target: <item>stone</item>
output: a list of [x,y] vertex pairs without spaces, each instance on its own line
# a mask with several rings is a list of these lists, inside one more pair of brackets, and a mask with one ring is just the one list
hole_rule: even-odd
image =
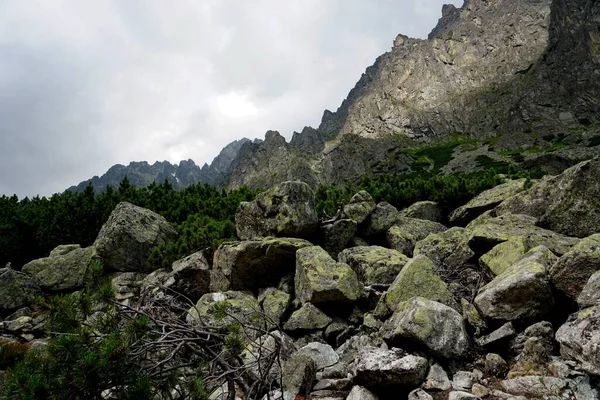
[[597,351],[600,346],[600,306],[594,306],[582,310],[569,316],[568,320],[557,330],[555,338],[560,345],[560,352],[563,357],[568,360],[574,360],[580,363],[582,368],[587,372],[594,375],[600,375],[600,352]]
[[351,219],[341,219],[325,225],[321,227],[321,247],[330,254],[332,258],[337,259],[339,253],[345,249],[354,237],[357,231],[357,222]]
[[507,341],[516,335],[516,332],[512,323],[511,322],[507,322],[499,328],[487,335],[474,339],[479,346],[484,347],[492,345],[498,345],[498,342]]
[[508,269],[523,256],[529,251],[525,238],[521,237],[498,244],[492,250],[480,257],[479,262],[480,266],[488,269],[493,272],[496,277]]
[[594,306],[600,304],[600,271],[598,271],[591,276],[586,284],[583,288],[577,299],[577,302],[580,308],[584,308]]
[[305,355],[297,354],[293,354],[291,358],[284,363],[282,376],[283,396],[284,400],[295,400],[300,396],[300,398],[305,398],[310,392],[314,385],[314,382],[316,378],[316,365],[312,358]]
[[546,246],[555,254],[560,256],[570,251],[572,247],[578,243],[579,239],[565,236],[561,234],[535,226],[539,222],[536,218],[526,215],[504,214],[493,218],[492,212],[488,212],[472,222],[466,227],[471,233],[471,238],[469,244],[471,248],[479,252],[484,253],[501,243],[511,240],[524,239],[529,249],[542,245]]
[[375,209],[365,221],[362,231],[362,235],[368,237],[383,234],[397,222],[399,217],[399,213],[397,209],[389,203],[383,202],[377,204]]
[[480,215],[487,211],[492,209],[497,206],[505,200],[525,190],[528,181],[524,178],[522,179],[512,180],[488,190],[482,192],[466,204],[453,211],[449,217],[449,221],[454,224],[464,226]]
[[290,238],[266,238],[250,241],[224,243],[215,251],[213,268],[210,272],[210,290],[214,292],[228,290],[250,290],[256,292],[260,288],[268,287],[277,285],[284,276],[294,272],[296,259],[296,252],[300,249],[313,245],[306,240]]
[[332,319],[325,314],[311,303],[306,303],[299,309],[293,313],[284,325],[284,330],[292,332],[301,332],[324,329],[332,322]]
[[[275,331],[261,336],[247,345],[241,353],[240,357],[246,370],[253,378],[271,382],[276,381],[281,373],[280,362],[284,362],[290,358],[295,352],[295,347],[292,339],[280,331]],[[271,360],[276,358],[281,361],[272,363]]]
[[313,395],[315,391],[322,391],[326,390],[335,391],[339,391],[348,390],[352,384],[351,380],[347,378],[341,379],[325,379],[319,380],[313,388]]
[[472,373],[468,371],[459,371],[453,375],[452,386],[455,390],[470,390],[473,384],[474,378]]
[[302,248],[296,252],[296,260],[295,291],[297,297],[303,304],[309,302],[316,304],[332,303],[351,304],[357,302],[363,295],[363,287],[360,283],[356,274],[348,265],[336,262],[328,253],[318,246]]
[[396,309],[397,305],[414,297],[418,296],[448,305],[453,305],[453,299],[447,285],[439,276],[436,272],[432,261],[425,256],[420,255],[410,260],[399,273],[386,293],[380,300],[376,311],[377,315],[383,317],[391,315]]
[[537,338],[541,340],[548,353],[552,353],[554,350],[554,338],[555,336],[552,323],[546,321],[542,321],[528,327],[510,342],[509,349],[513,354],[520,354],[523,350],[527,341],[531,338]]
[[258,194],[255,200],[251,202],[242,202],[238,208],[235,216],[237,235],[241,240],[253,240],[270,236],[304,238],[310,236],[316,232],[318,224],[318,216],[314,206],[314,194],[309,185],[303,182],[288,181],[275,186],[271,189]]
[[477,383],[474,383],[471,389],[471,393],[477,397],[478,398],[482,398],[487,397],[490,393],[489,389],[484,386]]
[[551,361],[551,354],[540,339],[536,337],[531,337],[525,343],[524,348],[518,358],[516,363],[512,366],[507,376],[509,379],[524,376],[545,376],[549,374],[548,367]]
[[490,375],[499,378],[504,378],[509,370],[509,367],[507,363],[500,355],[493,353],[489,353],[485,355],[484,365],[485,371]]
[[362,224],[371,214],[376,208],[376,204],[373,198],[368,192],[364,191],[360,191],[353,196],[348,204],[344,206],[343,211],[343,217],[353,220],[357,222],[357,224]]
[[270,319],[269,326],[278,326],[282,321],[283,316],[285,315],[291,303],[291,297],[288,293],[272,288],[261,295],[258,299],[259,303],[261,306],[266,317]]
[[380,332],[385,340],[392,345],[415,344],[424,348],[435,356],[447,359],[460,359],[466,357],[470,352],[471,347],[468,335],[465,330],[464,322],[461,315],[453,309],[440,303],[421,297],[415,297],[407,301],[398,304],[395,312],[389,320],[385,322]]
[[358,358],[360,351],[367,348],[378,348],[386,350],[388,349],[388,345],[377,335],[358,334],[349,338],[348,340],[336,349],[336,351],[340,357],[340,363],[355,365],[355,362]]
[[193,301],[197,301],[202,296],[210,292],[210,273],[211,265],[203,250],[192,254],[182,259],[176,261],[172,264],[171,271],[174,281],[171,287],[175,291],[184,295]]
[[352,389],[346,399],[347,400],[378,400],[378,398],[371,392],[367,389],[361,386],[356,385]]
[[159,269],[147,275],[143,280],[141,286],[141,292],[145,294],[160,298],[164,297],[167,293],[171,294],[169,288],[175,284],[175,279],[173,276],[172,272],[169,272],[164,269]]
[[485,318],[508,321],[525,320],[538,320],[551,312],[554,305],[554,301],[547,271],[552,264],[557,258],[547,247],[541,246],[531,250],[511,267],[482,288],[475,299],[475,304]]
[[471,393],[460,391],[453,391],[449,393],[448,400],[481,400],[481,398]]
[[139,296],[143,280],[146,276],[146,274],[131,272],[127,272],[125,273],[117,273],[111,280],[111,284],[116,300],[124,300]]
[[576,300],[591,276],[600,269],[600,234],[596,234],[583,239],[573,247],[570,251],[559,258],[550,271],[551,278],[553,286],[572,300]]
[[452,388],[452,384],[443,368],[437,363],[430,368],[425,382],[422,387],[427,390],[438,391],[446,391]]
[[298,354],[306,355],[314,360],[318,371],[328,367],[329,367],[335,364],[339,361],[339,357],[333,348],[329,345],[317,342],[312,342],[298,350]]
[[440,207],[437,202],[429,201],[421,201],[414,203],[406,209],[401,210],[399,215],[402,217],[419,219],[431,221],[436,222],[441,222],[442,218],[442,212]]
[[74,250],[80,249],[82,247],[78,244],[67,244],[65,245],[60,245],[56,247],[50,252],[49,257],[52,257],[65,255]]
[[503,390],[513,395],[529,397],[533,397],[556,396],[560,398],[564,398],[563,396],[568,389],[568,381],[558,378],[543,376],[525,376],[501,381],[500,384]]
[[415,244],[419,241],[424,239],[432,233],[440,233],[448,230],[445,226],[439,223],[420,219],[403,217],[399,217],[394,225],[386,233],[386,241],[389,247],[398,251],[412,258]]
[[531,215],[539,220],[539,225],[547,229],[563,234],[583,238],[598,233],[600,222],[600,215],[597,211],[600,207],[600,187],[597,183],[600,176],[600,159],[594,159],[582,162],[566,170],[557,176],[544,178],[530,189],[506,200],[494,209],[498,216],[506,213]]
[[349,265],[356,273],[361,283],[365,285],[382,284],[391,284],[405,265],[410,259],[398,251],[378,246],[369,246],[367,247],[354,247],[344,250],[339,254],[338,261]]
[[469,264],[475,253],[469,248],[470,232],[463,228],[455,227],[437,234],[432,234],[416,243],[413,256],[424,255],[433,261],[439,271],[457,271]]
[[0,317],[7,315],[30,304],[34,298],[40,293],[37,283],[27,274],[8,268],[0,268]]
[[368,388],[376,388],[405,387],[409,388],[418,386],[424,381],[427,371],[428,363],[425,358],[408,354],[402,350],[398,349],[387,350],[376,348],[365,348],[360,351],[357,359],[355,373],[355,382]]
[[[188,311],[187,320],[189,323],[196,324],[200,323],[217,328],[225,328],[235,322],[244,325],[260,327],[266,324],[262,317],[257,299],[248,293],[236,291],[225,292],[209,293],[204,295],[198,300],[197,304]],[[226,313],[231,315],[221,315],[223,308]]]
[[23,266],[21,271],[32,276],[43,291],[58,292],[74,291],[83,287],[84,283],[84,279],[89,266],[96,254],[94,247],[82,248],[74,249],[62,255],[54,255],[54,256],[31,261]]
[[408,400],[433,400],[433,397],[423,390],[421,389],[416,389],[411,392],[410,392],[408,396]]
[[463,317],[468,324],[475,330],[475,334],[479,336],[481,332],[487,330],[487,324],[485,320],[484,320],[475,306],[467,301],[466,299],[462,298],[461,301],[462,313]]
[[152,272],[153,267],[149,260],[149,255],[154,247],[167,243],[176,239],[177,233],[173,227],[160,215],[150,210],[125,202],[120,202],[110,215],[107,221],[102,227],[94,244],[98,258],[106,269],[121,272]]

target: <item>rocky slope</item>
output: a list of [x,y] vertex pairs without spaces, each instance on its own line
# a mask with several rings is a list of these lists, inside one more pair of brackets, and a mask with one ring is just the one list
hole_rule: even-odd
[[[247,394],[256,381],[272,389],[270,398],[353,399],[406,398],[413,400],[452,399],[544,399],[587,400],[599,398],[600,360],[597,349],[600,344],[600,267],[598,211],[600,207],[600,158],[580,163],[556,177],[546,177],[531,186],[524,181],[511,181],[481,194],[444,219],[432,202],[421,202],[401,211],[386,203],[376,203],[367,192],[358,192],[333,221],[319,221],[313,206],[313,192],[305,182],[287,182],[260,194],[254,201],[241,204],[235,217],[239,241],[220,245],[211,263],[202,251],[174,263],[170,270],[150,271],[146,260],[153,244],[172,238],[175,233],[161,216],[124,202],[117,207],[92,247],[60,246],[47,258],[28,263],[21,271],[0,269],[0,329],[5,339],[43,343],[43,316],[26,308],[32,295],[71,292],[81,288],[90,258],[100,259],[111,276],[115,299],[128,311],[150,312],[147,305],[161,300],[160,315],[166,315],[168,304],[175,304],[178,315],[174,330],[164,334],[175,343],[158,365],[177,360],[178,342],[172,339],[187,326],[224,333],[234,321],[244,326],[243,346],[236,369],[243,378],[234,384],[210,387],[213,398],[228,398],[229,391],[247,399],[263,398]],[[184,294],[192,302],[187,309],[169,294],[172,289]],[[219,314],[224,302],[229,305],[224,318]],[[281,364],[268,363],[276,354]],[[438,221],[451,221],[446,227]]]

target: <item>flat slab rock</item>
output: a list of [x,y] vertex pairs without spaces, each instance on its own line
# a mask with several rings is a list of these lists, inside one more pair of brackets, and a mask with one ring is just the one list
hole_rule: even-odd
[[403,387],[417,387],[424,381],[428,367],[428,362],[425,358],[408,354],[402,350],[398,349],[387,350],[379,348],[365,348],[360,351],[358,356],[355,373],[355,381],[360,384],[368,388]]

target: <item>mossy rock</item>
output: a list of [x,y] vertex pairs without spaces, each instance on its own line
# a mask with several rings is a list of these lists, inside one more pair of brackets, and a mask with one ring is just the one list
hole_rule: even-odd
[[7,268],[2,268],[0,271],[0,316],[4,317],[13,312],[30,304],[35,296],[40,293],[38,285],[30,275]]
[[203,295],[195,306],[190,309],[186,318],[189,323],[196,324],[202,324],[216,328],[226,328],[234,323],[240,323],[246,326],[262,327],[266,326],[266,322],[263,317],[259,303],[252,295],[244,292],[234,291],[211,293]]
[[383,284],[391,284],[402,269],[409,260],[407,256],[395,250],[377,246],[360,246],[347,249],[340,253],[338,258],[339,262],[347,264],[357,273],[359,279],[364,285]]
[[529,250],[525,238],[521,237],[518,237],[513,240],[509,240],[499,244],[479,259],[479,262],[482,267],[487,268],[497,276],[501,274],[509,268]]
[[360,191],[353,196],[350,201],[343,209],[343,217],[353,220],[357,222],[357,224],[361,224],[369,217],[376,207],[376,203],[372,197],[368,192],[364,191]]
[[320,330],[325,329],[333,320],[311,303],[306,303],[299,309],[293,313],[284,325],[284,330],[290,332],[297,333],[301,333],[309,331]]
[[398,251],[409,257],[412,257],[415,245],[419,241],[424,239],[431,234],[444,232],[448,229],[443,225],[436,222],[413,218],[403,217],[399,217],[394,225],[386,233],[386,240],[389,247]]

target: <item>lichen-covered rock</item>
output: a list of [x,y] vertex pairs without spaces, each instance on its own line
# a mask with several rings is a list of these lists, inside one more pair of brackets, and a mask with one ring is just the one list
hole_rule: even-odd
[[236,212],[236,227],[238,237],[242,240],[253,240],[259,238],[271,236],[288,237],[306,237],[315,233],[318,223],[318,216],[314,206],[314,194],[309,185],[303,182],[283,182],[269,190],[258,194],[255,200],[251,202],[242,202]]
[[397,209],[389,203],[383,202],[377,204],[375,209],[366,220],[361,234],[366,237],[383,234],[397,222],[399,217],[399,213]]
[[260,288],[276,286],[282,277],[294,272],[296,260],[296,250],[313,245],[309,242],[301,239],[287,238],[267,238],[258,240],[227,243],[223,244],[215,251],[214,262],[210,275],[210,291],[237,290],[249,290],[256,291]]
[[451,382],[448,377],[447,373],[445,371],[442,366],[436,363],[430,368],[425,382],[422,387],[427,390],[444,391],[449,390],[452,386]]
[[513,240],[509,240],[499,244],[479,259],[479,263],[482,267],[487,268],[497,276],[501,274],[509,268],[529,250],[525,238],[521,237]]
[[524,377],[519,377],[502,381],[500,384],[504,391],[510,394],[520,396],[524,396],[528,398],[573,398],[571,397],[562,397],[565,396],[569,396],[572,394],[568,387],[568,381],[559,378],[544,376],[526,376]]
[[414,251],[414,256],[425,255],[436,265],[439,270],[448,271],[456,271],[469,264],[474,254],[468,244],[470,239],[470,232],[463,228],[455,227],[444,232],[432,234],[416,243]]
[[440,222],[442,219],[442,212],[440,207],[437,202],[429,201],[421,201],[413,204],[407,208],[400,211],[400,216],[403,217],[419,219],[431,221],[436,222]]
[[430,221],[419,219],[403,217],[399,217],[395,225],[390,228],[386,234],[386,240],[389,247],[398,251],[412,258],[415,244],[419,241],[424,239],[431,234],[444,232],[448,229],[443,225],[437,222]]
[[140,292],[142,286],[142,282],[146,275],[141,273],[126,272],[128,273],[117,273],[111,280],[111,284],[116,300],[124,300],[138,296]]
[[352,389],[349,394],[346,398],[346,400],[378,400],[378,398],[372,393],[367,389],[361,386],[356,385]]
[[0,316],[5,316],[28,305],[39,292],[39,288],[36,282],[29,275],[7,268],[0,268]]
[[258,300],[266,316],[271,320],[269,325],[278,325],[282,322],[282,318],[289,308],[291,301],[291,296],[287,293],[273,288],[269,288],[259,296]]
[[524,351],[525,344],[529,339],[534,338],[539,339],[546,349],[547,353],[554,353],[554,343],[555,345],[554,336],[555,336],[552,324],[547,321],[542,321],[529,326],[512,340],[509,345],[509,351],[514,354],[519,354]]
[[551,279],[554,287],[575,301],[579,295],[591,276],[600,269],[600,234],[596,234],[583,239],[578,243],[567,253],[562,256],[550,270]]
[[578,297],[577,302],[580,308],[584,308],[600,304],[600,271],[598,271],[591,276]]
[[506,200],[494,209],[498,216],[506,213],[531,215],[539,220],[539,225],[543,227],[562,234],[583,238],[599,232],[600,228],[600,186],[600,159],[596,158],[580,163],[557,176],[544,178],[530,189]]
[[518,356],[517,361],[511,368],[507,376],[509,379],[524,376],[544,376],[549,375],[548,365],[550,364],[552,355],[540,338],[532,337],[525,342],[524,348],[520,355]]
[[339,355],[335,351],[330,345],[317,342],[312,342],[301,348],[297,352],[297,354],[305,355],[309,357],[314,360],[318,371],[327,367],[331,366],[335,364],[339,361]]
[[284,330],[290,332],[301,333],[307,331],[311,331],[325,329],[333,320],[311,303],[306,303],[299,309],[295,311],[284,325]]
[[359,279],[364,285],[381,284],[391,284],[407,262],[410,259],[398,251],[378,246],[368,246],[366,247],[354,247],[346,249],[339,254],[338,261],[349,265],[356,273]]
[[418,296],[448,305],[453,305],[453,299],[446,283],[439,277],[431,260],[424,256],[417,256],[408,262],[400,272],[384,296],[380,298],[379,304],[377,308],[377,314],[382,317],[390,315],[395,311],[397,305],[409,300],[414,297]]
[[321,245],[333,258],[337,258],[339,253],[346,248],[353,238],[357,231],[357,222],[351,219],[341,219],[325,225],[321,227]]
[[316,305],[326,303],[353,303],[359,300],[364,292],[356,274],[348,265],[336,262],[328,253],[318,246],[301,248],[296,254],[296,264],[295,287],[296,298],[303,303],[311,302]]
[[291,358],[284,363],[282,378],[283,400],[295,400],[299,398],[306,398],[310,392],[316,379],[316,373],[317,371],[315,362],[309,356],[298,354],[293,354]]
[[203,295],[210,292],[210,263],[203,251],[199,251],[179,260],[175,261],[172,265],[171,272],[174,282],[171,288],[177,292],[182,294],[189,298],[193,301],[197,301]]
[[541,246],[531,250],[512,266],[481,289],[475,300],[475,304],[483,315],[488,318],[507,321],[522,320],[536,320],[546,315],[553,309],[554,301],[547,271],[557,258],[547,247]]
[[177,238],[177,232],[162,216],[150,210],[125,202],[120,202],[102,227],[94,244],[98,257],[106,269],[122,272],[151,272],[152,266],[148,260],[152,249],[156,246],[166,243]]
[[548,230],[536,226],[537,219],[528,215],[518,214],[505,214],[497,217],[493,217],[491,212],[487,212],[477,219],[471,222],[466,228],[472,232],[471,236],[470,245],[473,249],[483,249],[488,250],[501,243],[511,240],[522,238],[526,240],[527,247],[531,248],[543,245],[547,247],[553,252],[558,255],[562,255],[566,253],[579,242],[579,239],[571,237],[564,236],[558,233]]
[[505,200],[525,190],[527,181],[524,179],[512,180],[481,193],[466,204],[453,211],[449,217],[449,221],[454,224],[462,225],[464,226],[483,213],[494,208]]
[[448,359],[464,358],[469,354],[471,347],[462,316],[455,310],[443,304],[420,297],[415,297],[410,300],[397,305],[395,313],[383,326],[380,331],[384,339],[394,345],[416,344],[436,356]]
[[480,314],[476,307],[472,304],[467,301],[466,299],[462,298],[461,301],[461,305],[463,317],[470,326],[474,328],[476,336],[482,331],[487,330],[487,324],[484,318]]
[[95,250],[93,246],[86,248],[77,248],[63,254],[31,261],[31,262],[23,266],[22,271],[32,276],[43,290],[55,292],[70,291],[76,290],[83,287],[84,279],[85,275],[92,260],[95,255]]
[[567,359],[578,361],[583,369],[591,374],[600,375],[600,353],[598,350],[600,347],[600,306],[594,306],[580,311],[571,315],[565,324],[560,327],[556,333],[556,340],[560,345],[560,351],[562,356]]
[[490,375],[499,378],[504,378],[506,375],[509,369],[507,362],[499,355],[494,353],[488,353],[485,357],[484,363],[484,367],[485,371]]
[[290,358],[295,353],[295,347],[293,341],[290,337],[279,331],[275,331],[261,336],[247,345],[241,353],[240,357],[248,373],[256,379],[261,379],[265,382],[272,382],[276,380],[281,372],[280,363],[271,361],[276,357],[279,361],[284,362]]
[[[224,328],[235,322],[250,326],[262,327],[266,324],[263,319],[257,299],[248,293],[236,291],[230,291],[226,292],[210,293],[204,295],[198,300],[197,304],[188,311],[187,320],[189,323],[196,324],[200,323],[217,328]],[[224,315],[226,313],[232,316]]]
[[64,255],[74,250],[81,248],[82,247],[78,244],[68,244],[64,245],[60,245],[55,248],[50,252],[49,257],[52,257]]
[[493,345],[498,346],[498,342],[505,342],[516,335],[516,332],[512,323],[511,322],[507,322],[499,328],[495,330],[487,335],[474,339],[478,345],[482,347]]
[[407,353],[400,349],[394,349],[388,350],[377,348],[365,348],[360,351],[358,357],[355,370],[355,382],[368,388],[375,389],[383,389],[393,387],[411,388],[419,386],[424,381],[428,367],[428,363],[425,358],[407,354]]
[[360,191],[353,196],[348,204],[344,206],[343,211],[343,216],[346,218],[351,219],[357,222],[357,224],[362,224],[376,208],[376,204],[372,196],[368,192],[364,191]]

